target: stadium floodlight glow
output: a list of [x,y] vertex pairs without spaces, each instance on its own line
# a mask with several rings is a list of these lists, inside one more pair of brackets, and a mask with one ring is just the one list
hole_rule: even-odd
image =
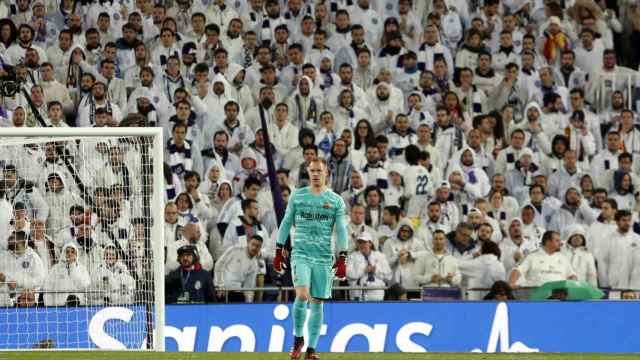
[[[164,204],[162,128],[0,128],[0,350],[49,349],[88,350],[114,343],[113,350],[122,350],[121,344],[130,349],[164,351]],[[96,312],[108,317],[110,312],[122,311],[128,309],[126,318],[109,321],[102,325],[109,332],[90,330]]]

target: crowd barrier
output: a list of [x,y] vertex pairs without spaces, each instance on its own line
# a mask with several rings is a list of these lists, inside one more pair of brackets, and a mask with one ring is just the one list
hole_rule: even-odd
[[[640,343],[637,339],[640,327],[637,316],[640,311],[640,301],[536,302],[521,301],[504,303],[490,302],[410,302],[369,303],[339,302],[325,304],[324,322],[318,346],[320,352],[612,352],[640,353]],[[217,304],[213,305],[170,305],[166,307],[166,322],[165,331],[167,351],[238,351],[281,352],[290,349],[292,328],[290,304]],[[144,346],[143,333],[119,331],[125,322],[144,322],[144,307],[125,307],[29,308],[0,308],[0,349],[20,347],[29,348],[44,340],[60,350],[86,347],[108,349],[140,348]]]

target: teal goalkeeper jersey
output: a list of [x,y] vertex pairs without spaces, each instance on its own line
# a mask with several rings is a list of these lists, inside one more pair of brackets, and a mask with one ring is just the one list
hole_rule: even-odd
[[335,227],[337,239],[336,244],[338,251],[346,251],[348,246],[346,213],[344,201],[339,195],[328,189],[318,195],[313,194],[310,187],[303,187],[293,192],[289,199],[285,215],[279,229],[277,244],[284,245],[291,228],[295,226],[292,255],[292,259],[300,259],[316,264],[331,264],[333,260],[332,243],[332,235]]

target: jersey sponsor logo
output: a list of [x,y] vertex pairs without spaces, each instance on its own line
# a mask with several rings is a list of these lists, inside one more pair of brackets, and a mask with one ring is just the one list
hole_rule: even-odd
[[325,214],[316,213],[301,211],[299,216],[305,220],[313,220],[324,221],[328,221],[330,220],[330,216]]

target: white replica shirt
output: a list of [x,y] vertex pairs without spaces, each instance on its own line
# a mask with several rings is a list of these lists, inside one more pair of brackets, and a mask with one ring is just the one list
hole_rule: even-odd
[[419,217],[421,208],[427,203],[428,198],[432,191],[432,180],[428,171],[425,167],[418,165],[413,165],[407,167],[403,174],[404,184],[405,182],[404,193],[405,197],[408,198],[407,213],[407,217]]
[[547,282],[565,280],[569,277],[576,275],[574,270],[566,256],[560,252],[556,252],[552,254],[548,254],[543,248],[529,254],[516,268],[524,277],[527,286],[539,286]]

